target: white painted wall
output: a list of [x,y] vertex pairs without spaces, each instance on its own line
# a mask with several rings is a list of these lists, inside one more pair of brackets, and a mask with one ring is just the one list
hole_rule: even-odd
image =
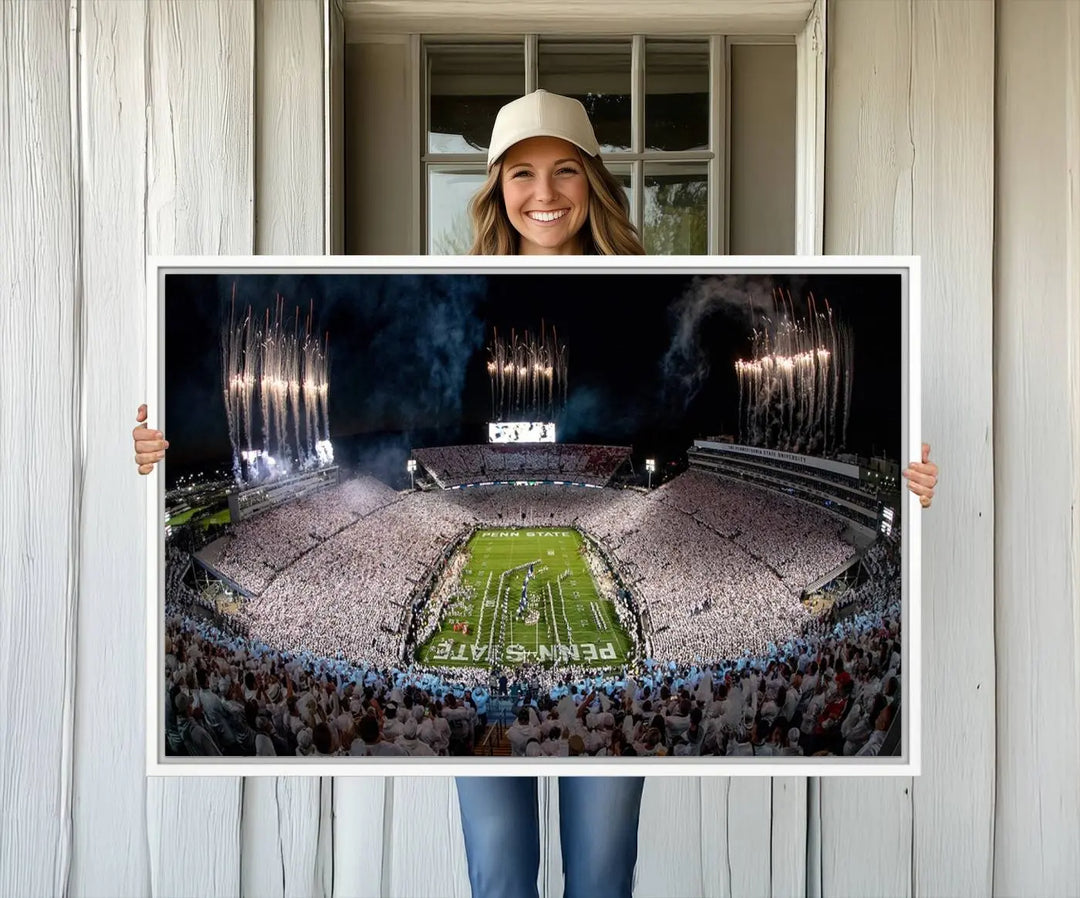
[[997,86],[998,193],[994,219],[996,228],[994,347],[997,377],[994,397],[996,638],[998,647],[997,750],[996,787],[993,866],[995,887],[1002,895],[1076,894],[1080,889],[1080,729],[1075,711],[1080,705],[1080,247],[1080,3],[1011,1],[1000,4]]
[[418,205],[413,196],[419,159],[412,158],[413,130],[420,127],[412,122],[410,43],[406,34],[376,42],[350,43],[345,46],[345,248],[348,254],[397,254],[420,253],[420,246],[413,244],[414,219]]
[[796,251],[796,47],[794,43],[777,45],[736,44],[731,47],[730,116],[729,249],[731,254],[754,255],[789,254]]
[[[321,96],[327,11],[321,0],[239,0],[213,3],[43,0],[0,5],[0,175],[4,200],[0,205],[0,342],[0,672],[0,895],[467,895],[453,783],[446,780],[146,780],[143,773],[144,630],[142,489],[130,458],[131,413],[144,398],[144,253],[322,252],[328,244],[324,183],[327,132]],[[645,791],[637,895],[1075,895],[1080,877],[1080,771],[1075,711],[1080,695],[1080,43],[1080,6],[1068,0],[969,2],[830,0],[825,244],[827,252],[916,253],[923,257],[924,427],[944,472],[938,499],[924,521],[924,775],[916,780],[650,780]],[[559,896],[557,838],[549,826],[550,859],[541,879]]]
[[830,1],[826,150],[825,253],[912,253],[922,256],[922,359],[923,431],[944,474],[939,495],[923,523],[923,777],[916,779],[822,781],[821,787],[822,895],[970,895],[991,893],[994,764],[994,637],[992,412],[993,114],[994,36],[993,5],[980,2],[887,3]]

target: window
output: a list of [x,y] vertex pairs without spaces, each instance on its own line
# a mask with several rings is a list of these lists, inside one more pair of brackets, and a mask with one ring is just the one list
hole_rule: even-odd
[[[487,143],[497,110],[506,102],[538,87],[578,98],[590,114],[606,165],[622,182],[630,200],[631,214],[649,254],[700,254],[728,252],[730,129],[732,61],[742,62],[723,37],[664,37],[576,38],[530,35],[520,38],[465,41],[442,38],[425,41],[422,50],[422,174],[424,251],[434,254],[467,253],[472,238],[466,203],[485,179]],[[791,170],[774,179],[791,211],[782,229],[794,233],[795,129],[795,44],[791,40],[782,48],[790,54],[790,84],[780,87],[790,93],[790,109],[743,90],[738,95],[745,104],[754,103],[756,118],[781,115],[780,132],[790,131],[790,144],[772,164]],[[750,250],[756,252],[792,252],[795,245]],[[776,215],[777,203],[751,204],[749,210],[768,207]]]

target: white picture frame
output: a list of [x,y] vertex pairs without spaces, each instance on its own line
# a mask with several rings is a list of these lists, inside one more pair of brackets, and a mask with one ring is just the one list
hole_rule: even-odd
[[[920,736],[921,702],[921,664],[920,507],[916,495],[902,488],[902,724],[898,757],[748,758],[718,757],[619,758],[334,758],[320,761],[308,758],[166,757],[164,749],[164,614],[163,585],[165,478],[159,464],[147,479],[147,671],[146,744],[148,776],[197,776],[489,775],[766,776],[917,776],[921,771]],[[169,431],[165,418],[165,275],[205,273],[222,275],[322,273],[327,274],[530,274],[569,273],[599,275],[649,272],[688,275],[822,275],[895,273],[901,276],[901,327],[898,336],[901,353],[901,442],[908,460],[920,458],[920,262],[918,257],[792,256],[736,257],[450,257],[410,256],[368,257],[265,256],[259,257],[149,257],[147,263],[147,379],[152,402],[149,426]]]

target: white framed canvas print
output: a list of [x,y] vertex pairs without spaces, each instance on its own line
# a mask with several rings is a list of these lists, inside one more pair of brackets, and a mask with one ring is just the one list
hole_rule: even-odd
[[919,756],[919,504],[900,474],[919,454],[919,263],[912,257],[431,257],[151,257],[148,266],[150,425],[165,432],[171,446],[148,480],[147,772],[153,775],[917,775]]

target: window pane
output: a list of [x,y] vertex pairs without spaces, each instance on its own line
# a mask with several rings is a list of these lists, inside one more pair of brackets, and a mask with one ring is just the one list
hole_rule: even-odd
[[467,203],[485,181],[486,174],[483,168],[460,167],[452,169],[428,169],[428,253],[434,255],[466,255],[472,245],[472,229],[467,210]]
[[611,164],[605,163],[605,165],[621,184],[629,204],[629,208],[633,208],[632,173],[630,164]]
[[709,98],[709,47],[706,41],[647,41],[645,57],[645,148],[649,150],[676,151],[708,148]]
[[467,46],[439,45],[429,46],[427,52],[430,90],[427,144],[429,153],[457,153],[486,152],[495,118],[500,107],[523,94],[525,89],[524,43],[472,45]]
[[627,151],[631,148],[631,43],[626,41],[583,44],[558,41],[540,41],[538,51],[538,87],[552,92],[574,97],[583,103],[592,122],[602,152]]
[[707,184],[707,168],[701,164],[686,164],[655,163],[644,166],[644,245],[647,252],[654,255],[691,254],[706,254],[708,245]]

